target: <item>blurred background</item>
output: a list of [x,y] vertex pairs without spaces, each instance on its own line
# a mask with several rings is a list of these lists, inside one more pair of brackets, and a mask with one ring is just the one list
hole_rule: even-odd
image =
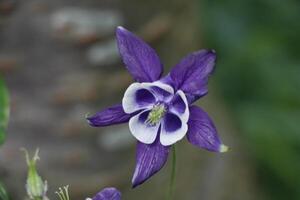
[[[184,140],[178,144],[178,166],[175,199],[180,200],[253,200],[300,199],[300,55],[300,2],[296,0],[234,0],[222,1],[200,0],[149,1],[135,0],[0,0],[0,70],[10,94],[11,115],[5,142],[0,148],[0,179],[5,185],[12,199],[23,199],[25,193],[26,165],[24,155],[19,149],[24,146],[32,152],[39,146],[41,159],[38,164],[39,171],[43,178],[48,180],[50,198],[55,199],[54,191],[60,186],[69,184],[72,199],[82,199],[95,193],[105,186],[114,186],[120,189],[125,200],[142,199],[148,200],[164,199],[168,186],[170,175],[170,159],[164,169],[146,183],[134,190],[129,187],[135,160],[135,141],[129,132],[127,125],[99,128],[89,127],[85,120],[85,115],[94,113],[101,109],[119,102],[125,90],[132,80],[123,65],[117,52],[114,34],[115,27],[121,25],[134,32],[153,46],[157,51],[165,65],[166,72],[188,53],[203,48],[216,49],[218,57],[215,73],[210,80],[210,93],[196,103],[205,109],[214,120],[224,143],[230,147],[230,151],[225,154],[210,153],[193,147]],[[0,81],[0,91],[3,96],[3,83]],[[1,107],[4,102],[0,99]]]

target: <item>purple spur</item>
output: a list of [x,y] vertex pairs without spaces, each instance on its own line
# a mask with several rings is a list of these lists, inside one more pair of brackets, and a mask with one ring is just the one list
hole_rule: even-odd
[[140,38],[122,27],[118,27],[116,30],[117,43],[120,54],[127,69],[136,82],[132,83],[125,92],[122,103],[111,107],[101,111],[92,116],[87,118],[90,125],[98,127],[129,122],[129,127],[130,131],[137,141],[136,165],[132,181],[133,187],[140,185],[161,169],[167,161],[170,147],[186,135],[189,142],[198,147],[215,152],[223,152],[227,151],[227,146],[223,145],[219,138],[215,125],[206,112],[197,106],[191,105],[201,97],[207,94],[208,90],[207,85],[209,76],[213,73],[216,57],[215,51],[211,50],[201,50],[190,54],[185,57],[176,65],[172,69],[166,76],[162,77],[163,71],[163,67],[158,56],[154,50]]
[[86,200],[121,200],[121,194],[117,189],[112,187],[107,187],[109,188],[105,188],[98,193],[92,198],[86,198]]

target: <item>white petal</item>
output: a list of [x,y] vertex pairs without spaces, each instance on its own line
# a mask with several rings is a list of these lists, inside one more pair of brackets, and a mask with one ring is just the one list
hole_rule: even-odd
[[[125,92],[124,96],[122,100],[122,104],[124,111],[124,112],[128,114],[133,113],[139,110],[152,108],[156,101],[160,101],[164,100],[165,101],[169,101],[169,99],[164,99],[163,95],[159,92],[155,91],[152,86],[156,86],[170,94],[169,98],[173,96],[174,92],[173,88],[170,86],[161,82],[157,81],[156,82],[150,83],[132,83]],[[146,90],[154,96],[155,100],[155,102],[146,102],[142,104],[138,104],[136,97],[138,91],[142,90],[142,88]]]
[[149,110],[147,110],[132,117],[129,122],[129,128],[133,136],[139,141],[146,144],[152,144],[155,140],[158,133],[158,128],[159,130],[160,123],[159,123],[154,126],[152,126],[146,123],[146,119],[147,115],[149,112]]
[[[160,141],[162,145],[167,146],[171,145],[182,139],[186,134],[188,129],[187,123],[182,121],[180,117],[174,114],[168,113],[167,115],[166,113],[164,120],[163,119],[161,123],[162,125],[160,135]],[[173,116],[171,117],[167,117],[171,115]]]
[[150,89],[156,97],[158,101],[161,101],[166,103],[170,101],[174,95],[174,90],[171,86],[161,82],[160,81],[156,81],[156,82],[151,83],[150,87],[149,87]]
[[122,104],[124,111],[124,112],[128,114],[133,113],[139,110],[152,108],[156,100],[152,103],[138,104],[136,97],[138,91],[144,89],[145,89],[151,93],[155,99],[155,97],[152,93],[153,92],[149,91],[148,87],[146,86],[142,83],[132,83],[125,92],[124,96],[122,100]]
[[184,104],[185,105],[185,109],[183,113],[178,111],[175,107],[170,106],[170,112],[171,112],[177,115],[178,116],[179,116],[183,123],[187,123],[189,118],[189,107],[186,96],[185,95],[183,91],[180,90],[179,89],[175,95],[178,95]]
[[163,83],[159,81],[158,81],[151,83],[155,86],[159,87],[172,94],[174,94],[174,90],[170,85]]

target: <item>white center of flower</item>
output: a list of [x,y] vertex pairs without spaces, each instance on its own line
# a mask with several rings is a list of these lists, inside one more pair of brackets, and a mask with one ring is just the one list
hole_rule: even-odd
[[158,104],[154,105],[150,112],[146,121],[146,123],[147,123],[152,126],[156,125],[161,119],[165,114],[167,110],[164,104]]

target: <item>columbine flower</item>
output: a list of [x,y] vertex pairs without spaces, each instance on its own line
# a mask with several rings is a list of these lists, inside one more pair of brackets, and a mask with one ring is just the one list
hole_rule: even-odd
[[106,188],[101,191],[92,198],[88,198],[85,200],[121,200],[121,194],[116,188],[110,187],[111,188]]
[[117,41],[120,54],[126,67],[136,82],[131,84],[125,92],[122,103],[99,112],[94,116],[87,118],[89,123],[93,126],[104,126],[122,123],[129,121],[129,128],[132,134],[138,141],[137,145],[136,164],[135,170],[132,181],[134,187],[144,182],[163,167],[168,157],[170,146],[180,140],[186,135],[189,142],[194,145],[210,151],[219,152],[223,152],[227,150],[226,146],[222,144],[218,136],[217,131],[210,117],[200,108],[191,104],[208,93],[207,84],[209,75],[213,72],[216,56],[214,50],[201,50],[193,53],[185,57],[173,68],[169,74],[162,78],[163,67],[158,56],[153,49],[142,40],[132,33],[122,27],[118,27],[116,31]]

